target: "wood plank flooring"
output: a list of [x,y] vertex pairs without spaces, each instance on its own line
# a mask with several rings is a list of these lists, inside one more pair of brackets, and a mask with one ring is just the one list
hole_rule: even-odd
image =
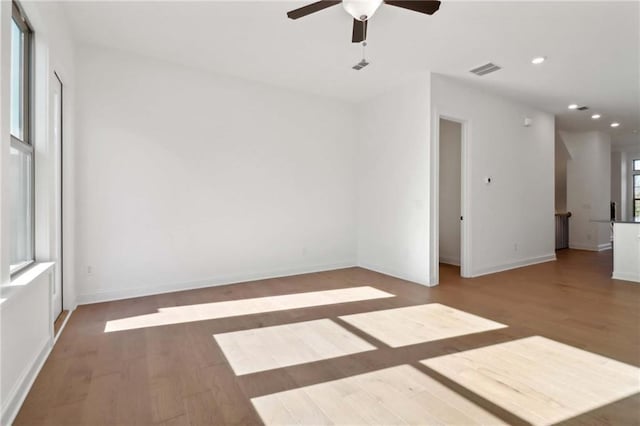
[[105,332],[121,331],[142,328],[176,324],[189,322],[271,312],[358,301],[389,297],[393,297],[395,295],[367,286],[318,291],[226,301],[222,301],[181,306],[159,308],[157,312],[106,321]]
[[[358,414],[364,423],[386,422],[435,424],[451,422],[452,411],[433,405],[420,423],[420,412],[398,408],[392,393],[397,386],[372,386],[405,377],[427,392],[443,392],[459,402],[453,411],[475,410],[509,424],[532,424],[531,418],[449,371],[438,371],[420,362],[482,348],[500,348],[502,344],[538,336],[633,366],[640,366],[640,285],[610,279],[611,252],[596,253],[566,250],[559,252],[557,261],[472,279],[461,279],[455,267],[441,266],[441,286],[428,288],[359,268],[354,268],[81,306],[73,313],[16,418],[15,425],[116,425],[261,424],[266,421],[255,407],[275,396],[292,395],[285,405],[304,404],[310,388],[320,412],[311,411],[312,419],[340,419],[340,409],[327,415],[328,408],[343,403],[330,398],[331,393],[352,389],[363,378],[370,379],[369,386],[380,394],[356,392],[345,403],[365,406],[386,397],[384,406]],[[328,320],[377,349],[237,375],[213,335],[314,321]],[[340,317],[437,303],[508,327],[393,347]],[[212,318],[176,315],[179,321],[130,327],[125,320],[166,312],[186,313],[195,305],[237,302],[239,307],[247,300],[354,288],[371,287],[394,297],[364,298],[331,303],[232,312]],[[570,412],[566,424],[640,424],[640,397],[637,393],[616,401],[597,402]],[[586,379],[570,372],[563,377],[563,392],[576,399]],[[123,326],[105,333],[107,323]],[[330,389],[326,394],[312,389]],[[500,358],[509,352],[500,351]]]
[[421,305],[349,315],[339,317],[344,321],[391,347],[398,347],[460,336],[469,334],[494,330],[506,327],[505,325],[437,303]]
[[303,364],[376,349],[376,347],[341,327],[327,318],[310,321],[218,334],[213,335],[216,341],[224,353],[235,373],[240,375],[277,368]]
[[297,389],[255,398],[252,402],[266,424],[301,424],[305,425],[334,424],[352,425],[361,424],[407,424],[500,425],[506,423],[409,365],[403,365]]
[[534,336],[421,361],[424,365],[448,377],[479,395],[502,407],[535,425],[550,425],[590,410],[633,395],[640,392],[640,369],[623,363],[538,336]]

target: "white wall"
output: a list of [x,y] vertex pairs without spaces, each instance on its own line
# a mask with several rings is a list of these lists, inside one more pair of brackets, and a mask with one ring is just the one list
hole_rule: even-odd
[[612,278],[617,279],[631,281],[640,283],[640,224],[624,223],[615,223],[614,228],[613,273]]
[[611,147],[610,136],[600,132],[573,133],[561,131],[560,134],[569,152],[571,158],[567,161],[567,209],[573,213],[570,219],[569,246],[572,248],[597,251],[610,248],[611,229],[609,224],[593,222],[595,220],[606,220],[610,219],[611,182]]
[[51,321],[51,292],[54,276],[53,263],[40,263],[22,274],[9,285],[3,287],[0,297],[0,334],[1,338],[0,351],[0,423],[4,425],[11,424],[48,354],[53,344],[53,325]]
[[372,100],[359,105],[358,127],[360,131],[358,149],[358,264],[363,267],[423,284],[429,283],[429,242],[428,235],[429,213],[427,206],[429,194],[429,76],[424,75]]
[[[455,80],[439,75],[432,75],[432,106],[434,117],[439,115],[466,120],[468,144],[466,179],[468,209],[464,217],[469,229],[470,259],[465,260],[472,276],[555,259],[554,210],[554,119],[552,115],[465,85]],[[524,117],[530,117],[533,121],[532,127],[523,127]],[[492,183],[485,184],[484,177],[491,177]]]
[[461,211],[461,146],[462,128],[461,124],[441,118],[439,129],[440,133],[439,168],[439,256],[440,262],[456,265],[460,265],[460,251],[461,225],[460,221]]
[[[7,203],[9,188],[6,176],[9,148],[9,65],[11,10],[11,1],[0,1],[0,133],[0,206],[0,354],[0,391],[1,401],[0,424],[10,424],[47,354],[53,343],[53,325],[51,321],[51,292],[54,275],[53,265],[41,263],[18,276],[9,277],[9,254],[8,228],[9,207]],[[33,80],[35,89],[34,110],[34,137],[36,176],[36,262],[57,260],[58,254],[50,249],[58,244],[55,227],[59,217],[54,208],[59,196],[53,184],[59,177],[49,163],[53,152],[49,137],[51,96],[49,82],[54,69],[64,77],[67,88],[65,110],[65,140],[69,149],[65,154],[67,173],[73,173],[73,117],[73,46],[66,31],[67,25],[57,3],[50,2],[21,2],[34,31],[34,67]],[[65,218],[68,225],[65,232],[65,254],[69,262],[66,267],[72,265],[73,243],[73,188],[70,184],[69,190],[65,192],[65,204],[71,217]],[[65,274],[65,307],[70,310],[75,306],[73,274]]]
[[356,263],[355,204],[355,138],[352,105],[215,75],[133,55],[92,47],[79,50],[78,69],[77,226],[77,267],[80,301],[87,302],[272,276],[349,266]]
[[75,184],[74,180],[75,162],[74,150],[75,116],[75,70],[74,45],[67,29],[68,25],[60,4],[53,2],[23,2],[23,8],[34,29],[36,87],[35,110],[36,212],[36,260],[59,262],[60,214],[60,190],[59,147],[54,145],[52,130],[53,126],[53,86],[54,72],[58,74],[64,85],[63,120],[63,146],[64,182],[65,186],[63,192],[64,228],[64,267],[56,266],[56,280],[60,281],[64,277],[64,309],[71,310],[76,307],[76,299],[74,265],[75,241]]

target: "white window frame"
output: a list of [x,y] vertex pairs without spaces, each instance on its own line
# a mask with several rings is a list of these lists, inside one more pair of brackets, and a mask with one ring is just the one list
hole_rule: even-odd
[[28,243],[30,247],[31,258],[18,264],[10,265],[10,274],[13,275],[23,270],[35,262],[35,159],[32,134],[33,89],[33,74],[32,70],[33,64],[33,32],[26,16],[17,2],[12,1],[12,21],[16,23],[24,36],[24,41],[22,47],[22,56],[23,60],[21,72],[22,83],[20,97],[21,95],[22,139],[10,133],[10,147],[30,156],[31,162],[31,186],[30,190],[31,194],[31,225],[30,240]]

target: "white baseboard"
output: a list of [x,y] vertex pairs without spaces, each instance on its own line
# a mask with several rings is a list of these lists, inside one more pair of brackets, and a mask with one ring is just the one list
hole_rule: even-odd
[[551,254],[535,257],[521,260],[514,262],[499,265],[477,269],[472,272],[471,276],[474,277],[495,273],[518,268],[556,260],[556,256],[554,252],[553,254]]
[[23,403],[35,380],[46,360],[53,346],[52,341],[49,337],[42,343],[41,348],[35,356],[31,363],[27,365],[14,386],[8,394],[2,396],[3,400],[2,413],[0,417],[0,424],[7,425],[11,425],[15,419]]
[[609,241],[609,243],[597,244],[599,245],[593,244],[573,243],[569,245],[569,249],[573,249],[591,251],[603,251],[612,249],[612,245]]
[[612,275],[612,279],[628,281],[640,283],[640,275],[632,273],[622,272],[618,272],[614,271]]
[[597,245],[592,244],[574,243],[570,243],[569,246],[570,249],[584,250],[589,251],[599,251]]
[[357,266],[366,269],[385,275],[426,286],[431,286],[427,279],[421,279],[414,277],[410,277],[405,274],[395,271],[388,269],[390,268],[380,267],[380,266],[364,262],[359,262]]
[[357,266],[355,260],[322,265],[297,267],[263,272],[237,274],[215,277],[205,280],[180,283],[165,284],[156,286],[141,287],[82,294],[77,296],[77,304],[79,305],[104,302],[180,291],[217,286],[274,278],[339,269]]
[[439,259],[439,263],[442,263],[450,265],[459,266],[460,266],[460,259],[451,257],[441,256]]
[[61,335],[69,320],[71,316],[75,309],[75,308],[72,310],[70,310],[64,321],[59,330],[57,336],[54,336],[54,339],[53,346],[55,346],[55,344]]

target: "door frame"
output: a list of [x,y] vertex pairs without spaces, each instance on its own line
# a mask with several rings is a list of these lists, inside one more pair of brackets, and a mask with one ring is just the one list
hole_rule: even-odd
[[469,142],[471,134],[471,121],[457,115],[434,110],[432,117],[432,137],[431,152],[430,219],[430,267],[429,286],[439,285],[439,202],[440,180],[439,176],[440,168],[440,118],[461,124],[461,214],[462,218],[461,222],[460,261],[460,272],[462,277],[471,277],[471,267],[472,263],[471,252],[471,201],[469,196],[471,161]]
[[59,83],[60,93],[59,105],[60,109],[59,123],[60,129],[60,145],[57,149],[59,172],[59,211],[59,221],[57,225],[59,227],[57,247],[57,263],[56,267],[59,272],[59,287],[60,295],[61,313],[65,311],[64,298],[65,287],[64,284],[64,270],[63,266],[64,248],[64,159],[64,84],[58,72],[53,69],[53,83],[56,84],[55,80]]

